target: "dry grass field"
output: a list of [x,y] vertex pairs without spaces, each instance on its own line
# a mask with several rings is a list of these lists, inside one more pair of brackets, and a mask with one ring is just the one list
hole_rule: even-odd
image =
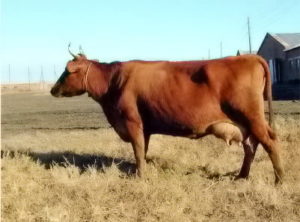
[[247,221],[300,221],[300,101],[274,102],[276,125],[281,143],[283,160],[286,173],[284,185],[275,186],[273,171],[269,158],[260,146],[251,169],[249,180],[234,181],[233,175],[237,174],[243,160],[243,149],[235,145],[229,147],[222,141],[211,136],[199,140],[195,140],[157,135],[152,137],[150,143],[146,177],[142,179],[135,177],[134,157],[131,146],[121,141],[106,121],[99,106],[86,96],[58,99],[52,97],[47,93],[2,93],[1,172],[1,221],[139,221]]

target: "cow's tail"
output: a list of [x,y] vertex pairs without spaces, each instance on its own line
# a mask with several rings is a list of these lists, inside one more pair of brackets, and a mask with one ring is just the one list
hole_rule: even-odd
[[272,88],[271,75],[268,64],[267,63],[262,57],[259,57],[260,62],[262,65],[264,69],[265,80],[264,97],[267,101],[268,102],[269,114],[269,123],[272,128],[274,128],[273,125],[274,117],[272,105]]

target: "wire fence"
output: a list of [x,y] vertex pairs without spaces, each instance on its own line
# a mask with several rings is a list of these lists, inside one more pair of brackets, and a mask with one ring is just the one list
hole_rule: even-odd
[[[46,82],[54,82],[58,79],[56,64],[49,68],[49,65],[43,66],[44,65],[38,66],[31,66],[29,65],[24,67],[20,65],[17,65],[10,64],[6,65],[2,65],[1,70],[1,83],[4,84],[22,83],[41,82],[45,81]],[[59,66],[59,70],[63,70],[63,68]]]
[[7,68],[2,66],[1,85],[2,92],[6,90],[29,91],[45,91],[49,90],[58,79],[57,70],[57,65],[53,65],[52,67],[42,65],[38,67],[36,66],[27,66],[26,68],[15,65],[9,64],[8,63]]

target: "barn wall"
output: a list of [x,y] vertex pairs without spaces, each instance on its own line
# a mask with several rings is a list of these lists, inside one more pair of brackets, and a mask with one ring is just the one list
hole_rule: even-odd
[[287,81],[289,81],[300,80],[300,47],[294,49],[286,51],[286,61],[287,77]]
[[268,61],[271,59],[275,59],[275,58],[284,60],[285,59],[284,46],[281,45],[278,41],[274,39],[271,35],[267,34],[265,39],[261,47],[258,52],[259,56],[260,55]]
[[282,45],[275,39],[269,34],[267,34],[258,52],[258,54],[262,56],[268,63],[270,67],[271,71],[272,78],[272,82],[275,83],[285,82],[288,81],[289,77],[287,75],[287,70],[288,66],[285,61],[286,57],[285,49],[283,45]]

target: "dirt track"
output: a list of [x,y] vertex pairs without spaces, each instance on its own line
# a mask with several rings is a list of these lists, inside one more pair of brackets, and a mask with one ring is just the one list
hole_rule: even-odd
[[107,123],[99,105],[92,101],[92,99],[85,96],[79,97],[58,99],[53,97],[46,93],[41,94],[39,93],[27,93],[25,94],[10,94],[2,95],[2,136],[6,136],[8,134],[13,134],[25,130],[52,130],[85,129],[91,129],[106,128],[110,126]]

